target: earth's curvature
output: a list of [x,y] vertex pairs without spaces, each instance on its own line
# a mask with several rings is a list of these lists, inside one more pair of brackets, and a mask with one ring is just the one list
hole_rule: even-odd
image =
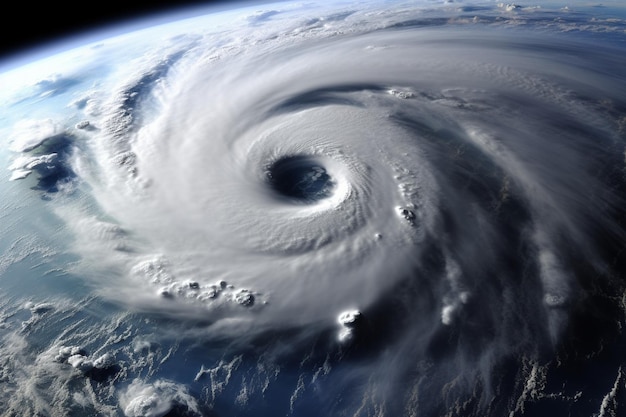
[[0,73],[0,159],[5,168],[0,178],[0,416],[91,416],[618,416],[626,413],[625,273],[626,264],[626,8],[616,2],[600,6],[522,3],[364,1],[327,4],[281,2],[234,8],[104,38]]

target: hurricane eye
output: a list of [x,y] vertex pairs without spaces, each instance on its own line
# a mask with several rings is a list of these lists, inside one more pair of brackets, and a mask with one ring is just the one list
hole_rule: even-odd
[[295,155],[282,158],[271,164],[267,170],[266,176],[268,184],[277,196],[290,200],[297,203],[311,204],[327,198],[331,196],[335,187],[335,183],[323,164],[314,157],[303,155]]

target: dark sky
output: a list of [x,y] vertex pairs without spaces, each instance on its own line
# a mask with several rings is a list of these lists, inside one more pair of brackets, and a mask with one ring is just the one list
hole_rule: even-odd
[[131,0],[126,0],[122,3],[102,1],[72,4],[68,1],[57,1],[35,2],[24,0],[18,0],[11,3],[11,8],[5,7],[3,13],[3,21],[0,25],[0,60],[9,60],[17,54],[22,54],[41,46],[61,41],[85,32],[91,32],[100,27],[106,28],[119,23],[128,22],[152,15],[162,17],[175,14],[183,9],[200,8],[200,6],[238,4],[234,2],[185,0],[161,2],[155,1],[150,2]]

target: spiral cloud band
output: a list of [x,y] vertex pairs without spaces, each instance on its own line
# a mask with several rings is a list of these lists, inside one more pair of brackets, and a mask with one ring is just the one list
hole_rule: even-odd
[[[42,99],[67,105],[63,116],[41,114],[12,124],[11,180],[31,181],[44,198],[39,204],[70,232],[62,255],[79,257],[59,267],[70,276],[80,276],[81,285],[72,296],[49,297],[45,308],[23,303],[33,326],[49,326],[57,336],[36,359],[41,367],[8,379],[15,394],[11,404],[28,403],[33,413],[45,409],[61,415],[75,406],[55,397],[29,401],[29,390],[43,374],[88,409],[119,415],[256,415],[263,413],[298,415],[523,415],[525,408],[570,410],[581,387],[570,381],[560,364],[598,355],[623,316],[624,229],[626,92],[623,33],[600,46],[592,38],[625,22],[596,20],[581,29],[578,15],[556,21],[550,11],[511,5],[488,6],[336,5],[329,9],[284,4],[202,17],[162,27],[157,42],[145,31],[134,35],[132,48],[124,36],[74,53],[85,63],[12,98],[16,104]],[[607,372],[606,396],[580,404],[589,413],[615,413],[619,403],[610,387],[624,379],[621,363]],[[101,384],[90,391],[62,383],[70,377],[64,365]],[[7,325],[6,337],[19,338],[29,353],[29,337]],[[3,265],[15,264],[22,240],[17,239]],[[52,317],[64,317],[78,332],[61,331]],[[17,364],[23,354],[4,346],[3,353]],[[192,373],[171,371],[170,363],[186,363]],[[64,297],[81,300],[75,311]],[[83,74],[94,73],[104,63],[94,82]],[[69,282],[54,287],[62,295]]]

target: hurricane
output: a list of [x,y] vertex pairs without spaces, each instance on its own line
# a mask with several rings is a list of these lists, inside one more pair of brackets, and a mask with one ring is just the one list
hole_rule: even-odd
[[3,118],[7,143],[2,229],[0,336],[3,415],[62,415],[191,416],[201,415],[396,416],[540,415],[549,412],[609,416],[622,410],[625,390],[623,352],[626,178],[626,88],[623,19],[587,19],[586,12],[556,11],[535,6],[365,2],[327,6],[281,3],[205,15],[110,39],[65,53],[53,69],[41,65],[26,87],[5,93],[2,101],[18,109]]

